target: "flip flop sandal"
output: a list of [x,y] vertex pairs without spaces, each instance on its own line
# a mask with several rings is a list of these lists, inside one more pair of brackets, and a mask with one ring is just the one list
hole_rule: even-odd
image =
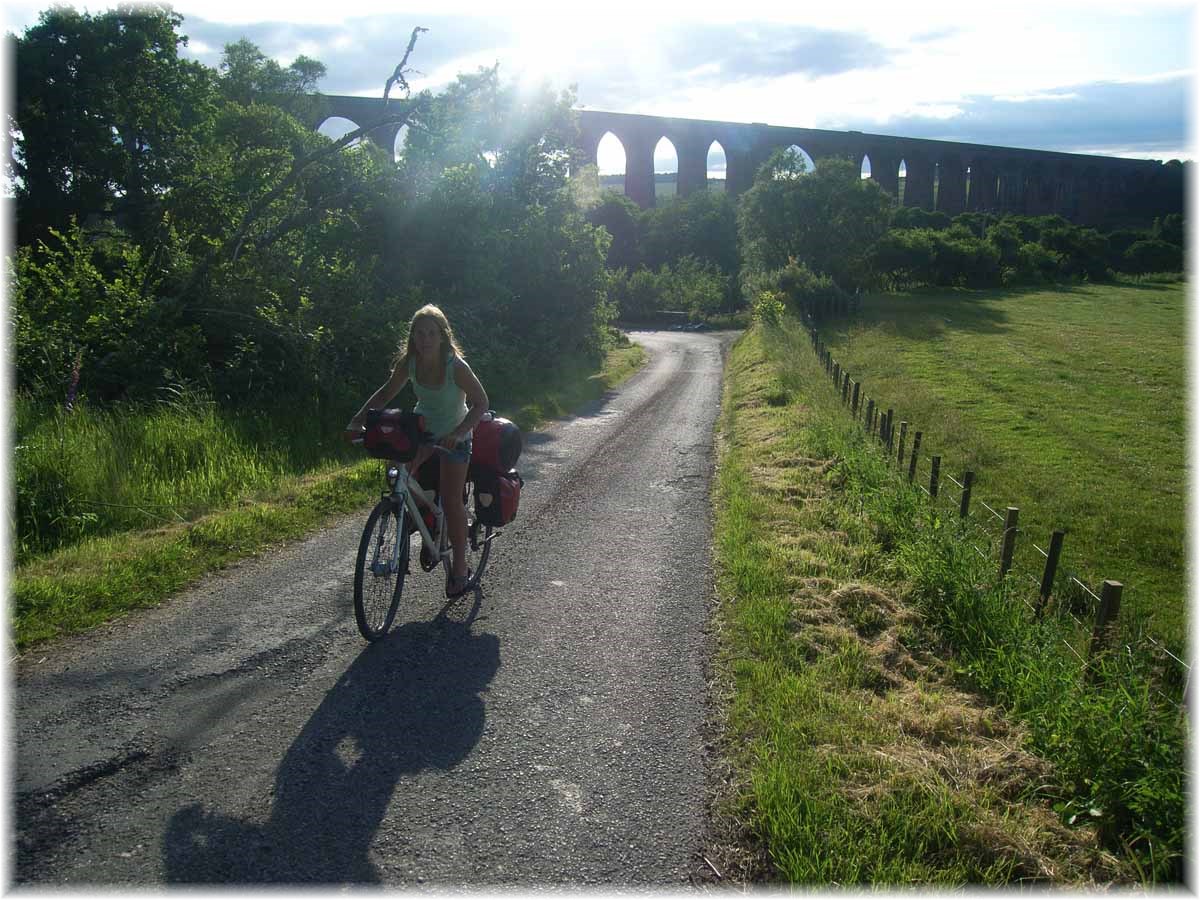
[[452,577],[448,579],[445,591],[447,599],[454,599],[460,597],[468,591],[472,585],[473,572],[469,569],[467,575],[463,577]]

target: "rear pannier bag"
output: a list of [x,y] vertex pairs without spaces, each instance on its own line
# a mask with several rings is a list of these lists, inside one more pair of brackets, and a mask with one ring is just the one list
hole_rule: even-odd
[[425,432],[424,416],[412,412],[395,409],[380,410],[368,409],[366,417],[366,428],[363,445],[370,455],[377,458],[407,462],[414,458]]
[[521,489],[524,483],[516,469],[503,472],[478,471],[474,482],[475,510],[476,518],[482,524],[496,527],[506,525],[514,519],[518,508]]
[[514,467],[523,447],[523,440],[519,428],[510,420],[498,416],[492,411],[488,411],[473,429],[471,461],[472,469],[485,469],[494,472],[508,472]]

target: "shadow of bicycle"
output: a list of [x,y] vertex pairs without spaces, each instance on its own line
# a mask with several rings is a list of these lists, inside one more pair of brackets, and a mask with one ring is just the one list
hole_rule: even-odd
[[277,771],[270,820],[259,826],[192,803],[173,814],[162,843],[168,883],[283,884],[379,883],[380,877],[368,858],[368,849],[401,776],[427,769],[448,769],[462,761],[481,738],[486,713],[480,694],[499,669],[499,639],[494,635],[472,633],[471,626],[480,601],[476,592],[474,609],[464,618],[450,615],[450,603],[430,622],[407,623],[363,651],[337,682],[290,746]]

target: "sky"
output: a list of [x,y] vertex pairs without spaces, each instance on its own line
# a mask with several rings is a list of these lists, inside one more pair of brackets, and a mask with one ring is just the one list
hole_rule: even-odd
[[[451,0],[383,3],[373,0],[315,4],[258,0],[186,0],[172,5],[185,18],[180,30],[190,38],[185,53],[215,68],[224,45],[244,37],[285,66],[302,53],[326,65],[323,93],[380,96],[416,25],[426,27],[410,60],[412,89],[437,91],[460,74],[499,62],[501,77],[519,85],[549,84],[560,91],[574,87],[577,108],[678,117],[841,130],[1051,150],[1168,160],[1192,158],[1192,43],[1197,32],[1192,3],[1175,0],[1016,2],[1000,4],[895,0],[889,3],[757,0],[682,3],[621,0],[592,4],[531,2],[473,3]],[[6,3],[4,30],[21,33],[50,3]],[[601,171],[619,170],[621,152],[615,141],[602,146]],[[97,13],[114,4],[74,3],[77,9]]]

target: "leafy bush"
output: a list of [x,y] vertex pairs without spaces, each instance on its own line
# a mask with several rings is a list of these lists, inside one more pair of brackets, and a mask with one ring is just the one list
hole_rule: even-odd
[[16,250],[11,299],[17,389],[62,399],[62,387],[77,355],[81,355],[87,393],[100,401],[156,388],[172,370],[186,367],[202,353],[198,333],[172,321],[171,308],[159,303],[147,286],[153,287],[152,274],[140,247],[118,237],[95,237],[73,224],[63,233],[51,227],[48,242]]
[[1184,262],[1183,250],[1180,246],[1155,239],[1135,241],[1123,254],[1123,270],[1137,275],[1151,272],[1172,272],[1182,270]]
[[1151,237],[1182,247],[1186,247],[1186,240],[1185,223],[1183,215],[1179,213],[1173,213],[1154,220]]
[[602,191],[599,202],[586,211],[585,218],[590,224],[604,228],[612,237],[605,264],[612,270],[623,269],[633,271],[643,264],[643,256],[640,244],[640,225],[641,211],[636,203],[623,194],[612,191]]
[[656,271],[642,268],[631,273],[621,270],[612,274],[610,294],[622,317],[634,321],[648,319],[663,311],[686,311],[692,320],[700,320],[716,314],[723,306],[729,290],[728,281],[712,263],[686,255],[673,266],[663,265]]
[[1037,281],[1053,281],[1059,270],[1062,255],[1044,247],[1038,243],[1030,241],[1022,244],[1018,250],[1017,271],[1022,279]]
[[992,244],[961,232],[957,233],[953,229],[943,232],[933,232],[934,270],[934,285],[982,287],[998,284],[1000,274],[1000,251]]
[[1048,228],[1043,232],[1040,243],[1047,249],[1060,254],[1060,273],[1071,278],[1086,278],[1093,281],[1107,279],[1108,261],[1108,244],[1105,238],[1094,229],[1067,225]]
[[740,198],[737,215],[738,226],[745,266],[767,272],[784,266],[794,259],[816,272],[828,275],[845,288],[860,285],[870,277],[865,260],[872,244],[885,232],[894,201],[874,181],[861,179],[860,167],[852,161],[834,158],[823,159],[815,171],[806,173],[801,162],[791,150],[775,152],[757,172],[753,186]]
[[779,292],[764,290],[755,297],[752,308],[752,313],[754,320],[770,326],[775,326],[779,324],[785,314],[786,308],[783,294]]
[[869,258],[869,265],[874,274],[877,283],[894,288],[903,288],[932,282],[934,277],[936,254],[934,231],[922,228],[889,229],[873,246]]
[[917,229],[938,231],[949,228],[952,223],[951,217],[942,211],[931,211],[916,207],[896,207],[892,212],[890,220],[890,227],[894,229]]

